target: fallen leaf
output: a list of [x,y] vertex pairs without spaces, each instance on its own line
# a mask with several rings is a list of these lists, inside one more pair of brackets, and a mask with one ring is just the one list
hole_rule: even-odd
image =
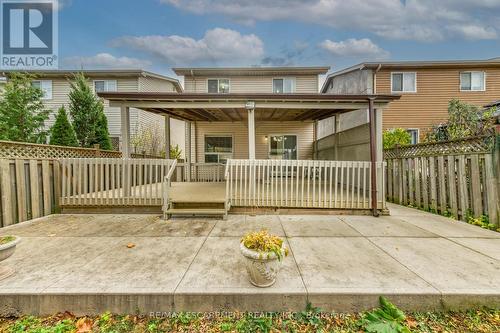
[[133,243],[128,243],[127,246],[127,248],[134,248],[136,245]]
[[83,317],[78,320],[76,324],[76,333],[80,333],[91,332],[92,330],[93,323],[91,319],[86,317]]

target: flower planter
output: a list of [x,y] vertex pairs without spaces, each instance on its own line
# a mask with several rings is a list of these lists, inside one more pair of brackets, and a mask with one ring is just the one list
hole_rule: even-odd
[[[246,269],[249,275],[250,281],[254,286],[261,287],[270,287],[275,283],[277,275],[282,266],[283,260],[278,257],[275,252],[259,252],[248,248],[242,243],[239,244],[241,252],[246,260]],[[286,257],[286,249],[282,245],[282,258]]]
[[18,237],[14,237],[14,240],[8,242],[4,244],[0,244],[0,280],[4,279],[10,276],[15,273],[14,269],[8,266],[2,265],[1,262],[10,257],[15,251],[17,244],[22,240]]

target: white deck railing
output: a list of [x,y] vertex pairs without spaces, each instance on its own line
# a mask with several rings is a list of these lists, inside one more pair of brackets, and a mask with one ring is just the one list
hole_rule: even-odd
[[172,177],[172,182],[224,182],[224,173],[225,165],[220,163],[191,163],[189,168],[187,163],[178,163],[175,171]]
[[164,216],[165,219],[166,217],[167,211],[170,207],[170,191],[171,181],[174,173],[177,167],[177,162],[175,159],[172,164],[170,166],[164,178],[163,185],[162,183],[163,189],[163,194],[162,196],[163,200],[162,205],[162,209]]
[[96,206],[107,205],[111,206],[122,205],[153,206],[162,204],[163,188],[162,183],[174,160],[148,159],[90,158],[67,158],[60,160],[61,170],[61,205],[82,206]]
[[[283,160],[229,160],[226,169],[226,189],[229,205],[234,206],[312,208],[367,209],[371,209],[371,163],[362,161],[324,161],[302,160],[295,161]],[[377,163],[377,176],[379,184],[378,203],[378,209],[385,208],[385,202],[383,196],[383,163]]]

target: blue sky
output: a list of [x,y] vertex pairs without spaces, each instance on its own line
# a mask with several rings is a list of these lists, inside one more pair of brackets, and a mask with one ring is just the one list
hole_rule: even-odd
[[119,0],[62,0],[59,15],[59,42],[60,66],[64,68],[142,68],[169,75],[171,67],[179,66],[328,65],[335,71],[363,61],[396,60],[483,59],[500,57],[500,0],[349,0]]

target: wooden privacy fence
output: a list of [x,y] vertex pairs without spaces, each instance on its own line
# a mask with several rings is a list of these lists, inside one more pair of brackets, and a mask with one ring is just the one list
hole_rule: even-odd
[[89,158],[98,157],[117,158],[121,157],[121,152],[117,151],[102,150],[98,148],[91,148],[71,147],[51,145],[4,141],[0,141],[0,158],[5,158],[44,159],[75,158]]
[[58,212],[58,198],[60,194],[60,174],[59,163],[55,161],[31,159],[30,160],[20,159],[0,159],[0,227],[4,227],[17,223]]
[[162,190],[164,178],[174,161],[157,159],[123,159],[101,158],[70,158],[60,160],[61,170],[61,206],[153,206],[162,204]]
[[478,217],[482,215],[488,215],[491,223],[498,224],[498,202],[497,181],[494,169],[495,165],[491,152],[448,155],[393,158],[387,159],[387,201],[413,206],[445,215],[452,214],[456,219],[466,220],[469,214]]
[[[231,206],[278,207],[303,208],[371,209],[371,162],[299,160],[295,161],[283,160],[229,160],[226,167],[226,194]],[[377,163],[377,171],[380,178],[379,209],[385,208],[385,202],[383,192],[383,163]]]

